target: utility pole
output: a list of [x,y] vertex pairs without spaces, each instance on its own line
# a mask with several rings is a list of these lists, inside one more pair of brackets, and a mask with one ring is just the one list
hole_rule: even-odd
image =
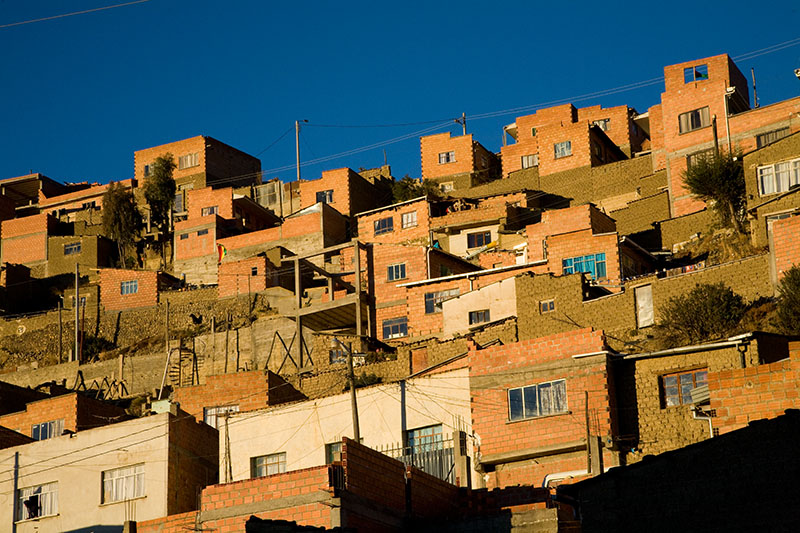
[[[353,420],[354,440],[360,444],[360,432],[358,415],[356,389],[355,382],[353,363],[352,344],[349,344],[348,348],[346,348],[347,352],[348,377],[350,384],[351,407]],[[344,347],[343,343],[337,339],[340,345]]]
[[758,108],[759,106],[756,89],[756,83],[754,71],[754,68],[751,68],[751,73],[753,92],[754,108]]
[[300,159],[299,138],[301,126],[301,122],[308,123],[308,120],[301,120],[303,121],[295,120],[296,145],[296,168],[297,182],[299,182],[301,178],[300,165]]
[[80,307],[79,284],[79,265],[76,261],[75,270],[75,301],[74,305],[75,311],[75,328],[74,351],[72,360],[79,361],[79,347],[80,325],[80,320],[79,313]]
[[63,345],[63,331],[62,316],[63,298],[61,298],[58,303],[59,334],[58,361],[59,365],[62,361]]
[[461,118],[455,119],[453,121],[462,125],[462,133],[465,137],[467,133],[466,124],[466,116],[464,112],[462,112]]

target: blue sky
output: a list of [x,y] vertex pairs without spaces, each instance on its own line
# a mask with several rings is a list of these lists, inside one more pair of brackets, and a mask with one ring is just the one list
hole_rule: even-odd
[[[800,63],[800,2],[700,2],[634,3],[597,9],[598,2],[293,2],[185,0],[151,0],[142,3],[28,24],[0,27],[0,179],[38,171],[60,181],[109,181],[133,176],[133,151],[200,134],[209,135],[259,157],[268,177],[294,178],[294,136],[291,132],[263,152],[299,119],[310,120],[302,132],[301,151],[303,160],[319,159],[404,136],[408,139],[303,167],[303,178],[318,178],[324,169],[382,165],[385,150],[395,176],[420,176],[418,138],[422,130],[449,123],[433,132],[461,130],[451,119],[466,112],[469,132],[490,150],[500,151],[502,126],[539,105],[572,98],[576,106],[629,104],[641,112],[658,102],[663,82],[583,100],[574,98],[661,77],[664,65],[728,52],[746,75],[755,66],[761,105],[800,95],[800,82],[792,72]],[[0,0],[0,25],[118,4],[124,0]],[[403,126],[338,128],[321,125],[407,125]],[[782,43],[784,48],[770,53],[753,53]]]

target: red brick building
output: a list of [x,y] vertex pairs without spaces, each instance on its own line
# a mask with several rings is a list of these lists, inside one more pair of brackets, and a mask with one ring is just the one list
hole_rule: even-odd
[[587,474],[587,455],[602,453],[604,461],[594,460],[597,464],[613,464],[614,456],[598,444],[600,440],[611,442],[617,433],[616,409],[610,359],[603,332],[587,328],[506,345],[494,345],[478,351],[473,344],[470,353],[470,382],[472,401],[473,428],[480,441],[480,467],[488,476],[487,486],[491,488],[518,485],[542,485],[546,477],[575,477]]
[[[474,140],[472,134],[453,137],[450,132],[421,137],[420,142],[422,178],[437,181],[445,192],[454,189],[454,184],[447,177],[463,174],[475,175],[478,182],[487,181],[499,175],[500,165],[498,157]],[[471,178],[469,185],[473,184]]]
[[301,209],[311,206],[319,202],[328,204],[345,216],[352,217],[361,212],[370,210],[390,202],[391,198],[385,189],[377,187],[371,182],[350,168],[341,168],[332,170],[323,171],[321,178],[314,180],[303,180],[299,183],[301,203]]
[[161,272],[138,270],[110,269],[101,269],[99,274],[100,296],[100,303],[107,310],[119,310],[143,307],[152,307],[158,304],[159,294],[162,290],[176,285],[177,281],[171,275]]
[[46,262],[48,258],[48,236],[54,234],[57,221],[49,212],[36,215],[32,215],[0,222],[0,235],[2,235],[2,262],[30,265],[40,264]]

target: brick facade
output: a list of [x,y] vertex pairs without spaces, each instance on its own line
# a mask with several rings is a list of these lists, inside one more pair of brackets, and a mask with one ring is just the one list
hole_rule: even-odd
[[[422,178],[441,181],[446,177],[462,174],[476,174],[486,178],[499,169],[499,163],[495,155],[474,140],[471,134],[452,137],[450,132],[421,137],[420,142]],[[454,160],[440,163],[440,154],[448,153],[453,152]]]
[[330,190],[331,201],[327,203],[343,215],[352,217],[361,212],[370,210],[388,202],[391,198],[385,197],[385,192],[353,170],[348,168],[323,171],[320,179],[300,182],[301,209],[314,205],[318,201],[317,194]]
[[775,221],[772,225],[773,239],[773,254],[776,273],[778,279],[782,278],[785,272],[790,269],[793,265],[800,264],[800,227],[800,217],[796,216],[790,217]]
[[42,263],[48,259],[47,250],[48,236],[53,234],[57,222],[55,218],[47,212],[42,214],[7,220],[0,221],[0,235],[2,235],[2,262],[26,264]]
[[[428,244],[430,225],[430,207],[427,199],[422,198],[417,200],[402,203],[358,215],[357,220],[358,237],[360,241],[393,244],[413,242],[420,244]],[[391,231],[383,231],[376,234],[375,222],[391,219]],[[403,215],[406,215],[407,225],[403,226]],[[384,222],[382,228],[386,227],[387,222]],[[409,222],[413,217],[414,223]]]
[[30,402],[26,405],[24,411],[15,412],[0,416],[0,425],[32,438],[32,425],[58,420],[63,420],[63,427],[65,431],[76,432],[103,426],[122,421],[128,418],[125,410],[117,406],[84,396],[76,392],[74,392]]
[[130,309],[142,307],[152,307],[158,304],[159,284],[159,273],[151,271],[128,270],[118,269],[100,269],[100,300],[103,307],[107,310],[115,310]]

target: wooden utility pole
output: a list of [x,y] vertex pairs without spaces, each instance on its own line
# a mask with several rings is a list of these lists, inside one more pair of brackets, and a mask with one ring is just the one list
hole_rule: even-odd
[[58,363],[62,363],[63,344],[63,340],[62,336],[63,332],[62,315],[62,308],[63,304],[62,300],[59,300],[58,305],[59,334],[58,345]]
[[72,360],[79,361],[79,348],[80,326],[80,320],[79,313],[80,307],[79,284],[79,265],[76,261],[75,270],[75,301],[74,305],[75,311],[75,329],[74,350]]
[[[354,440],[360,443],[360,433],[357,403],[356,388],[353,363],[352,345],[351,342],[346,349],[347,353],[348,377],[350,384],[351,407],[353,420],[353,424]],[[337,339],[337,342],[344,348],[343,343]]]
[[590,427],[589,404],[589,395],[588,390],[584,391],[585,407],[585,419],[586,441],[587,472],[587,473],[591,473],[591,446],[590,442],[591,438],[590,433]]

